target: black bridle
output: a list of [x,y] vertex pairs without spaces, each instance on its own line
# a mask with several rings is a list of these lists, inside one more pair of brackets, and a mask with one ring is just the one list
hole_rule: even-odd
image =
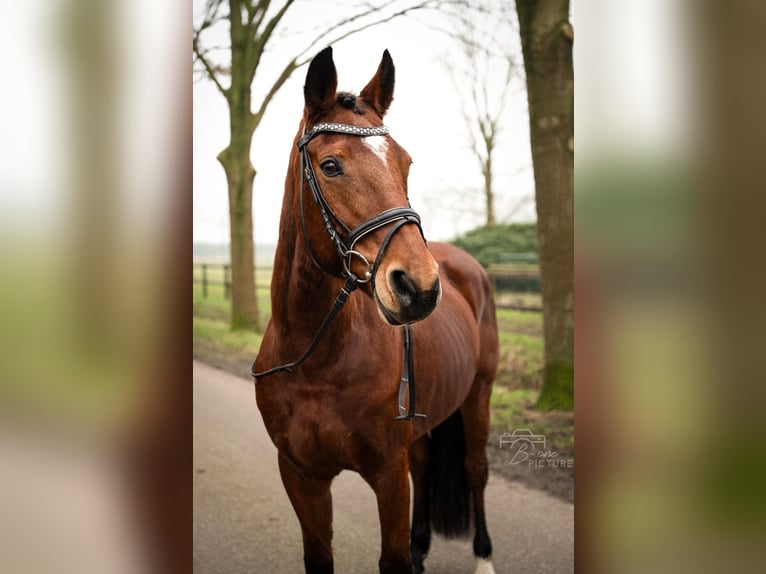
[[[351,229],[340,219],[330,205],[321,189],[306,146],[319,133],[338,133],[360,137],[385,136],[390,132],[386,126],[365,127],[334,123],[319,123],[296,142],[301,158],[301,171],[304,175],[301,179],[299,200],[301,228],[305,246],[312,262],[317,268],[331,274],[335,274],[320,263],[309,240],[304,217],[304,179],[308,182],[315,202],[318,207],[324,226],[342,261],[341,275],[346,281],[329,312],[306,351],[295,361],[274,367],[264,371],[249,373],[255,378],[263,378],[281,371],[293,372],[293,368],[305,361],[314,351],[323,336],[352,293],[361,284],[370,282],[374,290],[377,272],[384,253],[394,234],[404,225],[413,224],[423,233],[419,214],[410,207],[388,209]],[[396,420],[410,420],[426,416],[415,412],[415,389],[413,351],[413,335],[412,324],[402,325],[404,354],[398,401],[399,415]],[[364,255],[354,249],[357,243],[365,236],[388,225],[391,226],[384,238],[372,265]],[[352,257],[359,257],[367,267],[362,278],[353,273],[351,267]],[[405,408],[405,392],[409,389],[409,408]]]
[[[361,259],[367,267],[364,277],[357,280],[360,284],[371,281],[374,288],[375,275],[384,252],[393,234],[402,226],[409,223],[416,224],[422,233],[420,215],[410,207],[386,210],[351,229],[340,219],[330,205],[321,189],[308,152],[307,145],[318,133],[340,133],[359,137],[384,136],[390,132],[386,126],[364,127],[333,123],[319,123],[297,141],[297,146],[301,154],[301,169],[310,188],[315,202],[319,209],[325,228],[343,263],[343,276],[347,279],[351,274],[351,259],[355,256]],[[381,245],[373,265],[360,253],[354,250],[356,243],[366,235],[389,224],[394,224]],[[305,244],[313,264],[325,272],[333,273],[319,262],[308,238],[305,222],[304,207],[303,179],[301,179],[300,200],[300,210],[301,226]],[[337,228],[341,230],[345,237],[338,233]]]

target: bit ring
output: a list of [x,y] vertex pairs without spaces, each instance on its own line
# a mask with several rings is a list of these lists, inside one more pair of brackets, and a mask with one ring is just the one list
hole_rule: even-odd
[[372,278],[372,271],[373,267],[363,254],[354,250],[347,250],[344,254],[343,263],[344,269],[348,275],[352,274],[351,265],[351,259],[353,255],[361,259],[363,263],[366,267],[366,271],[364,272],[363,277],[359,277],[358,283],[363,284],[370,282]]

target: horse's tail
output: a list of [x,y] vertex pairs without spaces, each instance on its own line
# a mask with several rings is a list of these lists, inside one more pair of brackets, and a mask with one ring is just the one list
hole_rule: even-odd
[[431,477],[431,523],[434,531],[448,538],[458,537],[467,534],[470,526],[470,499],[464,463],[466,450],[462,413],[458,410],[442,423],[431,431],[429,469]]

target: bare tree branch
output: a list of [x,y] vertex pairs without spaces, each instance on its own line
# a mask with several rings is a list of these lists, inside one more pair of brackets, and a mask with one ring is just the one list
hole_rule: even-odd
[[209,0],[206,4],[205,12],[205,16],[203,19],[203,27],[207,27],[216,21],[217,21],[226,17],[220,15],[220,9],[223,3],[223,0]]
[[[294,71],[308,63],[312,58],[317,47],[336,29],[357,21],[365,17],[380,11],[380,8],[367,3],[368,9],[344,19],[331,29],[321,35],[311,42],[294,58],[286,65],[263,99],[259,108],[253,117],[253,124],[256,128],[262,119],[268,106],[278,91],[290,77]],[[430,9],[446,4],[462,4],[459,0],[452,2],[434,2],[434,0],[428,0],[412,6],[407,7],[390,15],[386,18],[363,24],[339,34],[326,44],[330,45],[361,31],[392,20],[405,15],[412,11]],[[292,4],[291,0],[283,7],[283,11]],[[284,14],[274,16],[281,19]],[[278,22],[277,20],[272,28],[272,32]]]
[[230,37],[232,45],[232,61],[240,51],[236,48],[245,40],[241,37],[242,33],[243,23],[242,17],[241,2],[240,0],[229,0],[229,5],[230,5],[228,18],[230,23]]
[[[297,55],[296,59],[300,67],[309,61],[318,47],[334,44],[352,35],[375,26],[389,22],[395,19],[417,11],[436,10],[448,5],[462,5],[466,2],[459,0],[426,0],[400,10],[384,18],[363,24],[332,37],[334,31],[357,21],[367,16],[380,12],[382,7],[367,3],[368,9],[364,11],[351,16],[339,22],[333,27],[321,34]],[[326,39],[332,36],[331,40]]]
[[[253,51],[252,56],[255,60],[250,62],[254,70],[258,67],[266,45],[272,36],[275,29],[290,7],[294,2],[294,0],[287,0],[277,14],[271,18],[262,32],[258,36],[256,41],[254,35],[255,44],[247,47]],[[279,85],[279,88],[284,83],[284,79]],[[294,67],[290,74],[295,69]]]
[[288,64],[274,83],[267,94],[265,95],[257,112],[252,117],[252,128],[256,130],[265,113],[268,106],[275,95],[296,69],[304,64],[298,64],[294,58]]
[[[256,30],[260,29],[262,23],[270,5],[270,0],[260,0],[256,6],[253,15],[250,22],[252,27]],[[257,20],[255,19],[257,16]]]
[[250,0],[245,0],[245,7],[247,14],[247,26],[250,27],[253,25],[255,19],[259,12],[259,8],[263,8],[263,13],[267,9],[270,2],[269,0],[262,0],[255,4]]
[[228,93],[227,89],[223,87],[216,73],[216,68],[207,60],[207,53],[210,51],[204,49],[200,46],[199,39],[203,31],[211,27],[218,22],[226,19],[227,16],[220,13],[220,9],[224,0],[208,0],[205,9],[205,14],[199,26],[193,29],[193,53],[195,57],[194,61],[202,64],[205,76],[211,80],[223,96],[227,97]]
[[196,34],[193,40],[193,52],[197,61],[201,63],[208,78],[212,81],[219,91],[224,97],[228,97],[228,90],[223,87],[215,73],[214,69],[206,58],[204,53],[200,50],[197,39]]
[[528,208],[529,205],[534,203],[535,198],[533,190],[530,190],[513,202],[510,207],[506,209],[506,213],[503,219],[508,222],[509,222],[516,218],[523,210]]
[[206,5],[205,14],[201,22],[197,28],[193,27],[193,31],[196,37],[199,37],[202,32],[207,29],[210,28],[217,23],[226,19],[227,15],[219,13],[222,4],[222,0],[210,0]]
[[[463,55],[458,66],[452,60],[447,68],[456,90],[463,100],[462,113],[467,128],[470,150],[477,161],[484,180],[484,189],[487,224],[495,223],[495,176],[493,162],[502,125],[502,116],[505,109],[510,85],[516,71],[511,53],[507,47],[503,48],[498,38],[509,21],[499,18],[493,29],[485,34],[479,31],[483,29],[474,22],[475,14],[466,12],[458,15],[454,34]],[[504,68],[499,79],[497,72],[499,68]]]

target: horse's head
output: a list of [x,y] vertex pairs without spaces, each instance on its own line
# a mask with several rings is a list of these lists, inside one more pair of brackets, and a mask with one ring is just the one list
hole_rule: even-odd
[[381,316],[390,324],[397,325],[418,321],[428,316],[437,305],[441,292],[437,264],[427,248],[420,228],[419,217],[408,205],[407,180],[412,157],[387,133],[381,122],[393,98],[394,66],[389,53],[385,51],[377,72],[358,96],[344,92],[337,93],[337,75],[330,48],[326,48],[313,59],[309,67],[304,89],[305,107],[301,137],[297,140],[299,151],[293,162],[293,170],[302,164],[298,156],[312,168],[297,176],[302,180],[295,207],[308,253],[316,265],[336,275],[352,273],[368,284]]

